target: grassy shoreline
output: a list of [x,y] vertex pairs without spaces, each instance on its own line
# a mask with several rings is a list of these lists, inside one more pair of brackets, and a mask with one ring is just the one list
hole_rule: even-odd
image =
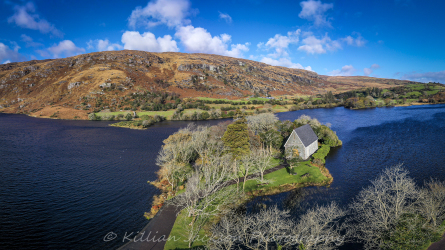
[[[297,163],[292,169],[287,168],[283,168],[265,175],[264,176],[265,180],[272,181],[272,182],[266,185],[258,185],[255,180],[248,180],[246,183],[246,197],[238,204],[239,206],[247,203],[257,197],[277,194],[290,191],[299,188],[311,186],[329,186],[333,181],[333,177],[324,166],[318,166],[308,161]],[[181,211],[176,219],[175,223],[168,238],[182,239],[182,233],[186,230],[184,226],[191,222],[191,218],[188,218],[184,211]],[[209,224],[200,231],[199,234],[198,240],[194,241],[191,249],[203,247],[210,229],[210,224],[217,222],[220,217],[214,217],[209,220]],[[181,240],[176,241],[167,241],[164,247],[165,250],[182,249],[188,249],[188,243]],[[292,175],[291,172],[296,172],[296,175]],[[309,176],[303,178],[307,173]]]

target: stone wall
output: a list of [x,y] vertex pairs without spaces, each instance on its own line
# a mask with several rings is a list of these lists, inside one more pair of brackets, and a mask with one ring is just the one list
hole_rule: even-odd
[[317,140],[312,143],[306,148],[305,149],[305,156],[307,157],[303,158],[305,157],[301,157],[304,159],[310,158],[309,157],[318,150],[318,140]]
[[315,141],[305,148],[302,142],[298,136],[296,135],[294,131],[293,131],[285,145],[285,156],[288,160],[294,157],[293,152],[294,149],[297,149],[301,158],[305,160],[309,158],[313,153],[317,151],[318,147],[318,140]]

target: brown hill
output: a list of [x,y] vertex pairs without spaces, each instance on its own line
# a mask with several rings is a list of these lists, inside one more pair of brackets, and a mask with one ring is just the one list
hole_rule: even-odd
[[178,94],[181,98],[188,97],[205,97],[237,99],[249,96],[257,93],[261,96],[296,95],[309,95],[322,94],[330,91],[337,93],[364,87],[375,87],[386,88],[396,85],[409,83],[409,81],[363,77],[337,77],[323,76],[311,71],[272,66],[259,62],[215,55],[175,53],[154,53],[124,50],[119,51],[91,53],[63,59],[32,61],[0,65],[0,111],[10,113],[25,113],[38,116],[49,117],[56,109],[61,113],[69,113],[71,118],[75,116],[84,119],[89,111],[82,109],[81,105],[98,98],[105,100],[112,106],[118,105],[121,99],[136,92],[169,92]]

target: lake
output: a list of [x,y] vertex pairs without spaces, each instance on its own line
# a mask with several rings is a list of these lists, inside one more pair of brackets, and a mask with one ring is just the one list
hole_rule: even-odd
[[[75,121],[41,119],[20,115],[0,114],[0,223],[0,249],[113,249],[122,245],[122,238],[125,234],[141,230],[147,222],[142,214],[150,209],[151,197],[159,192],[146,182],[155,180],[157,168],[155,159],[164,139],[190,122],[161,122],[146,130],[133,130],[108,126],[109,122]],[[330,188],[308,188],[257,199],[251,203],[277,204],[282,208],[292,209],[295,218],[312,204],[324,204],[334,201],[345,207],[356,194],[385,168],[402,162],[419,184],[431,177],[445,179],[445,105],[418,106],[353,110],[342,108],[304,110],[276,114],[282,120],[296,120],[302,113],[316,118],[323,123],[332,123],[332,128],[343,142],[343,146],[333,149],[326,159],[326,166],[335,179]],[[117,240],[107,242],[102,240],[109,231],[118,234]],[[212,125],[222,120],[197,122]]]

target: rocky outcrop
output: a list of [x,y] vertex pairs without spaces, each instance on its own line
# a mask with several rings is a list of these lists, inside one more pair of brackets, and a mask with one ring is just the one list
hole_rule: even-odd
[[70,83],[67,88],[69,89],[67,90],[70,90],[75,87],[79,87],[81,84],[81,82],[72,82],[74,83]]
[[202,64],[182,64],[178,66],[178,70],[181,71],[191,71],[195,69],[207,70],[212,72],[219,73],[220,73],[220,67],[212,65]]

